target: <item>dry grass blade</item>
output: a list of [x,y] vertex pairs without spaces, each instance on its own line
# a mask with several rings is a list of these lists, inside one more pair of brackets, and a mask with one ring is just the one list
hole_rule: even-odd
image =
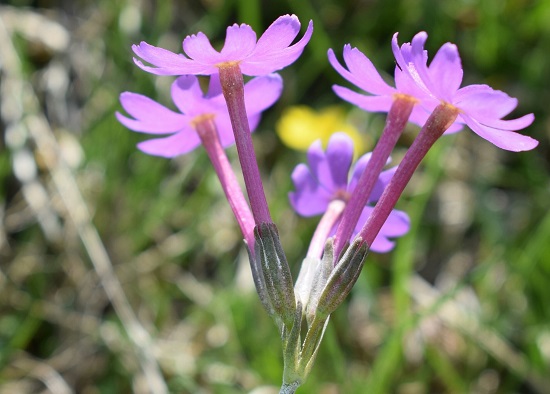
[[[8,128],[18,129],[31,137],[36,145],[37,154],[41,157],[63,202],[65,208],[71,218],[108,297],[123,325],[134,347],[151,393],[167,393],[167,388],[154,353],[152,339],[138,320],[130,306],[119,282],[114,273],[110,259],[96,229],[92,223],[89,212],[71,171],[61,156],[59,147],[50,125],[40,110],[37,97],[32,85],[22,77],[19,58],[13,46],[11,37],[3,22],[2,10],[0,10],[0,54],[3,78],[2,103],[14,101],[22,104],[18,111],[11,112],[11,116],[3,116]],[[32,206],[37,213],[41,212],[41,205]],[[6,90],[6,85],[18,88]],[[42,225],[51,221],[40,220]],[[33,200],[26,196],[31,206]]]
[[513,349],[509,343],[495,331],[483,325],[473,312],[468,312],[466,307],[455,300],[446,296],[420,276],[416,275],[410,279],[409,287],[411,296],[422,309],[430,312],[429,316],[437,316],[445,324],[452,328],[457,330],[473,340],[479,346],[483,348],[503,365],[523,377],[540,393],[545,392],[550,385],[550,381],[530,370],[528,362],[522,354]]

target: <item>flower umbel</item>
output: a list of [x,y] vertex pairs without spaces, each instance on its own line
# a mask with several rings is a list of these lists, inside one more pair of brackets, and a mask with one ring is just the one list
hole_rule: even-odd
[[154,66],[146,66],[139,59],[134,59],[135,63],[144,70],[159,75],[182,75],[186,74],[201,75],[210,75],[218,73],[218,69],[222,64],[231,63],[238,64],[243,74],[253,76],[265,75],[281,69],[294,62],[300,55],[311,37],[314,24],[310,21],[304,36],[295,45],[290,45],[300,31],[300,23],[296,15],[284,15],[275,20],[257,41],[256,34],[249,25],[245,24],[228,26],[224,47],[218,52],[213,48],[207,36],[201,32],[186,37],[183,42],[183,50],[187,56],[156,47],[144,42],[132,47],[135,54],[140,58]]
[[[334,208],[334,203],[340,202],[339,208],[341,213],[371,157],[371,153],[364,155],[355,163],[351,177],[348,175],[351,167],[353,155],[353,144],[351,139],[343,133],[336,133],[331,137],[325,151],[323,151],[320,141],[313,143],[308,151],[308,165],[300,164],[293,170],[292,177],[296,191],[290,193],[289,197],[294,210],[302,216],[312,216],[324,214],[328,210],[330,205]],[[394,210],[389,216],[377,238],[370,246],[370,250],[383,253],[391,250],[395,244],[389,238],[403,236],[409,229],[409,219],[405,212]],[[369,216],[373,208],[371,204],[377,201],[394,173],[395,168],[384,171],[379,175],[373,190],[367,200],[368,205],[364,206],[359,219],[355,226],[354,236],[358,233]],[[339,221],[340,215],[334,218],[328,235],[335,233],[335,226]],[[317,240],[322,245],[326,242],[326,238]]]
[[[172,99],[179,112],[175,112],[147,97],[136,93],[126,92],[121,94],[120,99],[122,106],[133,118],[128,117],[117,112],[116,116],[121,123],[133,131],[161,135],[172,134],[139,143],[138,148],[144,152],[153,155],[167,157],[173,157],[190,152],[200,145],[201,141],[196,129],[196,123],[208,117],[212,118],[217,128],[220,142],[223,147],[229,146],[235,142],[228,113],[227,106],[221,92],[221,88],[218,76],[214,75],[211,79],[208,91],[204,96],[196,76],[181,76],[172,84],[171,93]],[[277,74],[272,74],[268,76],[254,78],[245,85],[245,101],[250,127],[253,131],[257,127],[263,111],[275,103],[282,93],[282,78]]]
[[464,123],[477,134],[500,148],[512,151],[522,151],[534,149],[538,144],[537,140],[514,132],[530,125],[534,119],[534,114],[528,114],[514,120],[503,120],[502,118],[510,113],[516,108],[518,101],[501,91],[495,90],[487,85],[471,85],[459,88],[462,82],[463,74],[460,56],[456,45],[449,43],[444,44],[435,55],[429,66],[427,64],[427,53],[424,49],[424,45],[427,39],[427,33],[421,32],[413,37],[412,43],[406,43],[399,47],[397,40],[397,33],[393,36],[392,45],[395,58],[400,69],[416,84],[419,97],[423,108],[430,114],[442,101],[457,108],[459,113],[452,127],[459,130]]

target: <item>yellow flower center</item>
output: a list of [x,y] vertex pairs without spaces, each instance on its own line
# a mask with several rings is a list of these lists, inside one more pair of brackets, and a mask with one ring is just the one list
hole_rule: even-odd
[[415,97],[407,94],[401,93],[394,93],[393,96],[394,100],[407,100],[413,103],[413,104],[417,104],[421,101]]
[[231,68],[239,65],[240,63],[240,61],[225,61],[227,62],[223,62],[216,64],[216,67],[220,69],[225,68]]
[[205,122],[210,120],[214,120],[215,118],[215,114],[207,113],[206,114],[202,114],[195,117],[191,120],[191,125],[196,129],[197,124]]

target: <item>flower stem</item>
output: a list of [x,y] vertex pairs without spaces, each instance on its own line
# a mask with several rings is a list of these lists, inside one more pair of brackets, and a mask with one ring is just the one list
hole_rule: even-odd
[[410,97],[405,95],[397,95],[388,113],[385,127],[368,163],[355,188],[346,206],[342,215],[342,219],[337,229],[335,240],[334,258],[336,263],[344,247],[349,240],[360,216],[363,209],[366,204],[379,176],[389,157],[391,152],[395,146],[400,135],[405,127],[416,101]]
[[279,394],[294,394],[299,386],[300,385],[299,382],[286,383],[286,382],[282,384]]
[[320,221],[313,235],[307,254],[308,257],[321,258],[325,245],[327,239],[331,231],[335,224],[341,216],[343,211],[344,211],[345,205],[344,201],[340,200],[332,200]]
[[211,117],[206,117],[195,123],[195,128],[211,161],[222,187],[226,197],[235,216],[245,239],[251,251],[254,251],[254,219],[240,187],[234,172],[229,162],[224,149],[221,145],[215,123]]
[[242,168],[244,180],[252,211],[256,224],[267,223],[272,222],[265,195],[253,146],[246,110],[244,96],[244,86],[243,77],[239,67],[238,63],[227,63],[219,66],[219,75],[223,94],[227,104],[234,134],[240,163]]
[[367,244],[371,245],[396,203],[412,176],[421,161],[438,138],[452,125],[460,111],[455,107],[446,103],[442,103],[434,110],[400,163],[395,173],[358,236],[362,237]]

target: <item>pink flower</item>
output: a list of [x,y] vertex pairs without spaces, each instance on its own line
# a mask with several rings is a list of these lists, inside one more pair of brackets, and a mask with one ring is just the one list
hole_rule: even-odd
[[150,45],[144,42],[132,47],[135,54],[145,61],[153,65],[154,67],[144,65],[140,60],[134,59],[135,63],[144,70],[159,75],[210,75],[218,73],[218,66],[229,63],[238,63],[242,73],[251,76],[265,75],[281,69],[293,63],[301,54],[312,35],[313,25],[311,20],[303,37],[295,45],[290,45],[300,31],[300,23],[296,15],[283,15],[272,23],[260,38],[256,41],[256,34],[248,24],[235,24],[227,28],[226,40],[222,50],[218,52],[212,46],[207,36],[201,32],[186,37],[183,42],[183,50],[185,54],[176,54],[170,51]]
[[[160,135],[167,134],[171,135],[153,139],[139,143],[138,148],[144,152],[153,155],[167,157],[174,157],[191,151],[202,143],[193,124],[205,117],[213,117],[217,128],[219,138],[223,147],[227,147],[235,142],[228,113],[227,106],[221,91],[218,74],[211,77],[208,93],[204,95],[195,76],[181,76],[173,83],[171,93],[173,102],[180,112],[173,111],[145,96],[129,92],[122,93],[120,97],[121,104],[131,117],[116,113],[117,119],[124,125],[133,131]],[[245,102],[251,129],[252,131],[258,125],[262,111],[271,106],[280,96],[282,89],[282,78],[277,74],[271,74],[267,76],[254,78],[245,85]]]
[[[368,94],[359,93],[343,86],[333,85],[334,92],[341,98],[353,104],[366,111],[373,112],[388,112],[397,98],[401,96],[407,96],[416,101],[423,96],[423,92],[409,76],[397,67],[395,69],[395,87],[386,83],[369,58],[356,48],[352,48],[350,44],[345,44],[343,51],[343,58],[347,68],[343,67],[337,59],[332,49],[328,49],[328,58],[331,65],[341,76]],[[429,114],[422,108],[415,105],[409,119],[413,123],[422,126],[428,118]]]
[[514,132],[530,125],[534,119],[534,114],[528,114],[516,119],[508,120],[501,119],[516,108],[518,101],[501,91],[495,90],[487,85],[471,85],[459,88],[462,82],[463,74],[460,57],[456,45],[449,43],[444,44],[435,55],[429,66],[427,64],[428,57],[424,47],[428,33],[420,32],[413,37],[412,43],[406,43],[399,47],[397,40],[397,33],[393,36],[392,45],[393,51],[399,68],[414,82],[421,93],[418,94],[422,107],[430,114],[442,101],[458,109],[459,114],[453,126],[465,124],[477,134],[500,148],[512,151],[523,151],[533,149],[538,145],[538,141],[530,137]]

